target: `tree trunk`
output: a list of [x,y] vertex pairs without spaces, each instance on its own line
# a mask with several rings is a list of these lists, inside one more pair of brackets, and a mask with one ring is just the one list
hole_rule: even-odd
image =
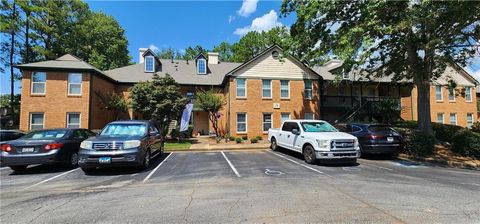
[[415,83],[417,87],[417,108],[418,126],[418,130],[424,133],[432,134],[433,132],[431,124],[430,103],[430,85],[429,81],[416,79]]
[[15,117],[14,108],[14,103],[15,105],[14,98],[14,84],[15,80],[14,71],[13,65],[14,65],[15,42],[15,38],[16,22],[16,3],[17,2],[13,1],[12,8],[12,15],[11,13],[12,19],[12,26],[10,32],[11,37],[10,48],[9,62],[10,66],[10,77],[11,75],[10,86],[11,90],[10,91],[10,107],[12,111],[12,118],[14,122],[16,117],[16,115]]
[[24,13],[26,14],[25,25],[25,48],[24,63],[30,63],[31,61],[30,57],[31,57],[30,51],[29,38],[29,32],[30,26],[29,21],[30,13],[31,12],[27,11]]
[[210,112],[209,114],[209,118],[211,122],[214,129],[214,130],[216,137],[220,136],[218,134],[218,120],[216,114],[217,113]]

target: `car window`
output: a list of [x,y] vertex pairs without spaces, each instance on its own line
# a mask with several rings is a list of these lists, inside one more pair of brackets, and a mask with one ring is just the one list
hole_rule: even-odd
[[351,128],[352,132],[358,132],[362,130],[363,129],[358,126],[352,125],[352,130]]
[[368,127],[368,130],[372,132],[389,132],[394,130],[388,126],[384,125],[372,125]]
[[82,131],[80,130],[75,130],[73,134],[73,137],[78,139],[82,139],[87,138],[86,134]]
[[291,131],[292,129],[292,124],[291,126],[292,122],[285,122],[282,127],[282,131]]
[[36,139],[43,140],[54,139],[58,139],[62,138],[67,134],[68,130],[41,130],[39,131],[33,131],[23,136],[22,139]]
[[301,122],[302,127],[305,132],[337,132],[338,130],[326,122]]
[[113,124],[108,124],[102,131],[100,134],[102,136],[142,136],[146,134],[147,129],[147,125],[142,123],[111,123]]
[[296,130],[300,131],[299,125],[296,123],[292,123],[291,126],[291,130],[290,131],[294,130],[292,129],[298,129]]
[[95,136],[96,134],[93,132],[89,130],[82,130],[87,137]]

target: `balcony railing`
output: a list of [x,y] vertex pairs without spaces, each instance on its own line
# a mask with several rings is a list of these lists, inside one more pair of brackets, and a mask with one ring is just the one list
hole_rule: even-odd
[[400,98],[390,97],[374,97],[344,96],[323,96],[323,107],[326,108],[343,108],[347,109],[355,107],[359,105],[371,102],[378,102],[386,100],[393,100],[398,106],[400,109]]

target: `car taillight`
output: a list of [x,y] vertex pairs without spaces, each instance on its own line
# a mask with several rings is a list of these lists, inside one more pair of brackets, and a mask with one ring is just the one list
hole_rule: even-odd
[[48,151],[49,150],[54,150],[59,149],[65,145],[62,143],[50,143],[46,145],[45,145],[44,149]]
[[380,139],[384,137],[385,136],[371,134],[366,136],[368,139],[374,139],[375,140],[376,139]]
[[11,152],[12,150],[12,149],[11,145],[7,144],[3,144],[1,147],[1,150],[5,152]]

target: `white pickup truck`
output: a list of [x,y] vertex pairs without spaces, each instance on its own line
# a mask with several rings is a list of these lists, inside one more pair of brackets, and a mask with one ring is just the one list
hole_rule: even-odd
[[354,136],[346,133],[340,132],[326,121],[318,120],[288,120],[283,122],[281,129],[269,129],[268,134],[268,140],[270,141],[272,150],[276,150],[280,147],[302,153],[307,163],[314,164],[320,160],[326,161],[355,163],[360,156],[360,149],[358,139]]

